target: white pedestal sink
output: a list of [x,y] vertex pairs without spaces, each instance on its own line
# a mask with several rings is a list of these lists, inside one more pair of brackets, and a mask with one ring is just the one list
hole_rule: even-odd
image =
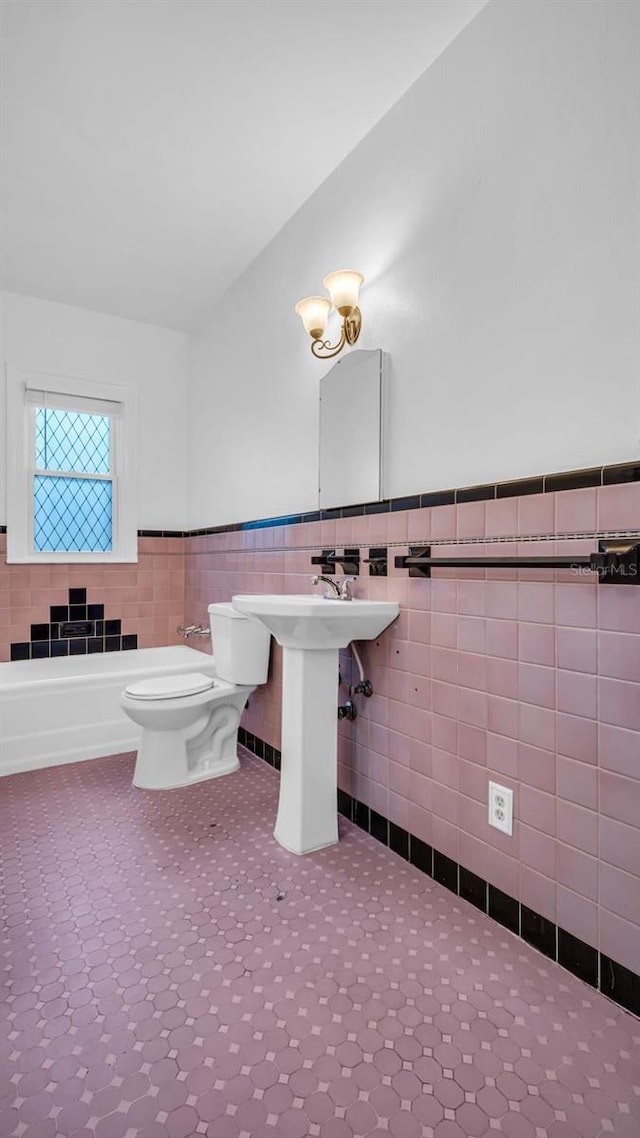
[[283,649],[282,764],[279,802],[274,837],[288,851],[301,854],[333,844],[338,840],[336,799],[337,781],[337,707],[339,650],[354,640],[374,639],[399,615],[399,605],[394,602],[328,599],[315,595],[239,595],[232,598],[233,607],[265,624]]

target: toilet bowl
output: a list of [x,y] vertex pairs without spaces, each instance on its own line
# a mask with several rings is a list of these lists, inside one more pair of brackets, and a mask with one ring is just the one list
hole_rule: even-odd
[[174,789],[230,773],[238,769],[237,734],[240,719],[248,698],[255,688],[267,680],[270,642],[270,634],[264,626],[234,610],[231,604],[211,604],[208,609],[211,629],[215,674],[195,673],[154,677],[130,685],[121,693],[120,704],[123,710],[142,730],[133,778],[133,785],[147,789]]

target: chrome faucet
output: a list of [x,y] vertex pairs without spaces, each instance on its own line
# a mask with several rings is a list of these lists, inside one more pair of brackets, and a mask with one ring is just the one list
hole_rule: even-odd
[[322,575],[313,575],[310,580],[313,585],[323,582],[333,591],[326,591],[324,594],[325,599],[333,599],[345,601],[352,601],[352,595],[350,585],[355,579],[355,577],[349,576],[345,576],[338,582],[332,578]]
[[202,625],[190,625],[186,626],[178,626],[176,630],[177,633],[185,638],[185,639],[191,636],[210,637],[210,628]]

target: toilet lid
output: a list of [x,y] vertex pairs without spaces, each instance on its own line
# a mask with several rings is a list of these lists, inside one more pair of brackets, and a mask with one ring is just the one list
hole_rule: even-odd
[[164,675],[153,677],[130,685],[125,688],[125,694],[135,699],[167,699],[183,697],[198,694],[215,686],[214,681],[211,677],[196,672],[194,673]]

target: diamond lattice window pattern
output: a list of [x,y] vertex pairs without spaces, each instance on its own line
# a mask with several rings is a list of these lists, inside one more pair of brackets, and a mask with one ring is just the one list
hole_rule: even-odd
[[[112,483],[109,478],[65,477],[58,473],[36,473],[34,480],[34,547],[37,552],[110,552],[113,548],[113,506]],[[110,471],[110,417],[42,408],[36,410],[36,468],[40,471],[53,471],[83,474],[108,475]]]
[[38,408],[36,415],[36,467],[41,470],[99,474],[108,474],[110,469],[110,417],[77,412],[62,411],[49,408]]

